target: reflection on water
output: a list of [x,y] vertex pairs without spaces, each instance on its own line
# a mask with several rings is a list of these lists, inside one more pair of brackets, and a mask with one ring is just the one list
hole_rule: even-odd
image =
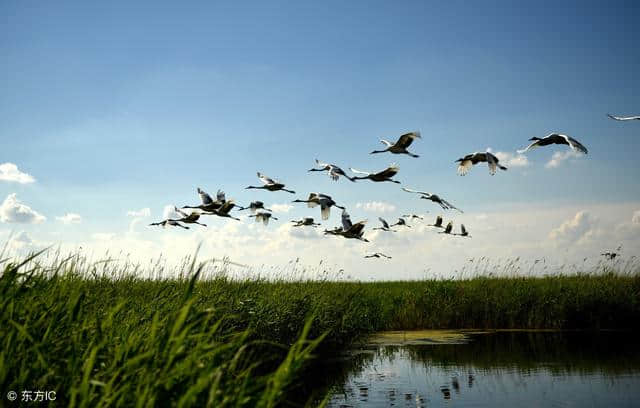
[[592,333],[578,332],[496,332],[470,335],[468,344],[407,345],[403,346],[377,345],[354,355],[345,372],[334,386],[329,407],[497,407],[640,407],[640,351],[635,333],[607,332]]

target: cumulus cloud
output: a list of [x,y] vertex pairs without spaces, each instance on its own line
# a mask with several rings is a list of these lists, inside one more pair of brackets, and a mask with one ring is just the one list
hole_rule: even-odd
[[372,202],[359,202],[356,204],[356,208],[361,209],[365,211],[379,213],[386,213],[395,211],[396,209],[395,205],[389,203],[383,202],[374,201]]
[[595,219],[588,211],[580,211],[576,213],[574,217],[562,223],[559,227],[552,229],[549,234],[549,238],[555,241],[559,241],[567,243],[573,243],[578,241],[589,235],[594,227],[595,223]]
[[8,195],[0,207],[0,221],[7,223],[37,224],[45,221],[46,217],[42,215],[28,206],[20,202],[17,198],[16,193],[13,193]]
[[282,204],[274,204],[270,206],[270,209],[275,213],[286,213],[290,211],[293,207],[293,206],[289,204],[284,203]]
[[503,152],[498,151],[494,153],[501,163],[507,167],[527,167],[529,164],[527,157],[525,155],[517,153]]
[[127,212],[127,216],[134,217],[148,217],[152,214],[150,208],[142,208],[142,209],[135,211],[137,210],[131,210]]
[[35,178],[26,173],[20,171],[16,165],[7,161],[6,163],[0,164],[0,181],[16,182],[22,184],[26,184],[35,182]]
[[551,159],[545,165],[546,168],[555,168],[560,166],[564,162],[570,159],[580,157],[581,154],[572,150],[567,150],[565,151],[558,151],[554,152]]
[[78,214],[72,213],[68,213],[63,216],[57,216],[56,219],[57,220],[65,224],[78,224],[82,222],[82,217]]

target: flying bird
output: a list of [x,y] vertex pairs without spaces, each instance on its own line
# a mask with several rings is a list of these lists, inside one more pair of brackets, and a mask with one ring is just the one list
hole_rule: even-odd
[[255,221],[258,222],[262,221],[265,226],[268,225],[270,219],[278,220],[278,218],[272,216],[272,214],[267,212],[258,212],[258,213],[254,215],[250,215],[249,217],[255,217]]
[[320,162],[317,158],[315,160],[317,167],[308,170],[308,172],[321,171],[327,171],[330,178],[335,181],[338,181],[339,177],[342,176],[355,183],[355,180],[351,177],[346,174],[343,169],[336,165],[327,163]]
[[319,205],[321,209],[321,216],[323,220],[327,220],[330,215],[330,208],[333,206],[337,207],[343,210],[345,209],[345,207],[337,205],[337,203],[328,195],[320,193],[311,192],[307,200],[302,200],[298,199],[291,201],[297,203],[307,203],[308,208],[313,208]]
[[410,156],[416,158],[420,156],[416,154],[410,153],[407,149],[412,143],[416,138],[421,138],[420,132],[414,131],[401,135],[396,142],[392,144],[392,143],[386,140],[382,139],[379,141],[388,147],[383,150],[375,150],[370,153],[371,154],[381,153],[388,152],[396,154],[406,154]]
[[344,209],[342,212],[342,227],[338,227],[331,230],[325,230],[323,233],[333,235],[339,235],[349,239],[356,239],[361,240],[365,242],[369,242],[367,239],[363,238],[364,228],[367,221],[366,220],[360,221],[354,224],[351,221],[349,214]]
[[406,220],[402,218],[398,218],[398,221],[394,224],[391,225],[391,227],[396,226],[405,226],[409,228],[412,228],[406,222]]
[[428,226],[431,226],[439,228],[444,228],[442,224],[443,222],[443,220],[441,216],[437,216],[434,224],[428,224]]
[[634,116],[625,117],[610,115],[612,114],[607,114],[608,117],[614,120],[621,121],[640,120],[640,115]]
[[174,211],[178,213],[183,217],[179,219],[170,219],[170,221],[180,222],[188,224],[197,224],[205,227],[208,225],[198,222],[198,221],[201,215],[199,212],[194,211],[188,214],[180,209],[174,206]]
[[536,148],[553,144],[560,144],[567,145],[573,150],[582,153],[587,154],[588,152],[587,148],[575,139],[566,135],[557,133],[552,133],[543,138],[533,137],[528,140],[533,142],[525,148],[516,152],[521,154],[530,150]]
[[488,152],[476,152],[465,156],[455,161],[460,163],[457,170],[459,175],[463,176],[467,174],[473,166],[481,162],[487,162],[490,174],[494,176],[498,167],[502,170],[507,170],[506,167],[499,164],[499,160],[496,156],[491,153],[487,151]]
[[438,204],[445,210],[450,209],[456,210],[463,214],[463,211],[459,209],[437,195],[426,192],[418,191],[403,187],[402,190],[411,193],[415,193],[421,195],[420,199],[426,199]]
[[368,179],[375,182],[383,182],[387,181],[399,184],[401,182],[390,179],[395,176],[399,170],[399,168],[396,164],[392,164],[392,165],[385,169],[381,171],[376,173],[372,173],[361,171],[351,168],[350,169],[353,173],[362,174],[365,176],[354,177],[353,180],[361,180]]
[[447,234],[451,234],[453,227],[453,222],[450,221],[446,226],[444,230],[438,233],[443,234],[441,233]]
[[285,184],[278,182],[278,181],[268,177],[260,172],[257,172],[257,176],[262,182],[264,186],[249,186],[245,189],[264,189],[270,191],[285,191],[294,194],[296,191],[289,190],[284,188]]
[[216,215],[220,217],[229,218],[240,221],[240,219],[232,216],[229,214],[231,210],[231,209],[235,207],[235,204],[233,200],[228,200],[219,208],[209,213],[205,213],[202,215]]
[[197,191],[200,196],[201,200],[201,204],[196,206],[184,206],[181,208],[199,209],[203,211],[210,212],[216,210],[222,206],[226,200],[225,193],[219,189],[217,192],[217,196],[215,202],[208,193],[197,187]]
[[162,221],[149,224],[149,226],[163,226],[161,227],[165,228],[168,226],[175,226],[180,227],[184,229],[189,229],[189,227],[188,226],[184,226],[177,222],[177,221],[169,219],[167,219]]
[[461,224],[460,228],[461,232],[458,234],[452,234],[455,235],[463,237],[471,237],[465,227],[464,224]]
[[252,201],[249,206],[245,207],[240,207],[238,211],[242,211],[248,209],[252,212],[251,213],[255,214],[258,209],[260,209],[265,211],[272,212],[272,210],[264,207],[264,203],[261,201]]
[[382,227],[377,227],[372,229],[375,230],[380,230],[390,232],[397,232],[393,230],[392,230],[389,225],[387,221],[381,217],[378,218],[382,225]]
[[309,226],[315,227],[321,225],[320,223],[315,223],[313,218],[311,217],[306,217],[300,220],[292,220],[291,222],[296,223],[292,226],[294,227]]
[[425,219],[421,216],[414,214],[409,214],[401,216],[404,218],[419,219],[421,220]]
[[376,252],[376,253],[368,255],[365,255],[364,258],[381,258],[392,259],[392,257],[379,252]]

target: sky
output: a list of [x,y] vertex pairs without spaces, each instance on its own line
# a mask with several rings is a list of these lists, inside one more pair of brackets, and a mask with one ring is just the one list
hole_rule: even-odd
[[[640,121],[615,122],[605,114],[640,115],[640,53],[638,49],[640,6],[637,2],[423,2],[190,2],[111,2],[107,3],[4,1],[0,5],[0,239],[16,254],[53,245],[66,251],[83,251],[98,260],[107,251],[144,262],[160,256],[175,261],[193,253],[199,244],[201,259],[226,257],[251,267],[250,273],[289,267],[293,259],[313,273],[325,267],[357,279],[413,279],[429,276],[456,276],[470,259],[544,258],[555,264],[578,263],[622,244],[625,257],[640,252]],[[213,194],[219,188],[241,205],[257,199],[278,210],[267,228],[244,216],[241,221],[207,217],[207,228],[194,226],[188,231],[147,227],[167,215],[166,206],[198,204],[197,186]],[[321,235],[322,229],[340,225],[339,210],[318,229],[294,229],[289,221],[308,215],[320,219],[319,210],[290,202],[313,192],[327,193],[347,208],[354,222],[367,218],[366,243]],[[401,184],[333,181],[321,173],[308,173],[315,159],[374,172],[397,162]],[[454,161],[468,153],[491,149],[509,169],[492,177],[482,164],[463,177],[457,175]],[[552,146],[517,155],[532,136],[542,137],[552,132],[567,133],[588,147],[588,156],[572,154],[566,146]],[[423,136],[409,148],[420,158],[389,154],[369,155],[381,142],[418,129]],[[380,215],[391,221],[406,213],[424,214],[427,218],[396,234],[371,231]],[[467,227],[473,238],[445,237],[426,226],[438,215]],[[400,190],[401,186],[437,193],[465,212],[444,212],[436,205]],[[243,189],[258,182],[257,170],[282,181],[298,194]],[[389,254],[392,260],[364,260],[363,255],[379,251]]]

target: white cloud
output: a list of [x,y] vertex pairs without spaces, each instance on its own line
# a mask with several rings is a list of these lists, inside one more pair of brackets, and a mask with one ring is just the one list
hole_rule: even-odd
[[396,206],[392,204],[384,202],[372,201],[374,202],[365,202],[363,203],[359,202],[356,204],[356,208],[361,209],[365,211],[379,213],[385,213],[392,212],[396,210]]
[[568,150],[564,151],[558,151],[554,152],[550,161],[545,164],[545,168],[554,168],[558,167],[565,161],[572,158],[576,158],[581,156],[581,154],[572,150]]
[[518,153],[502,152],[499,151],[494,154],[499,159],[500,163],[501,163],[507,167],[527,167],[529,164],[528,160],[526,156]]
[[632,217],[632,224],[636,225],[640,225],[640,210],[635,210]]
[[113,240],[116,236],[116,234],[114,233],[95,233],[91,235],[91,238],[98,241],[109,241]]
[[47,218],[23,203],[17,199],[16,192],[8,195],[0,207],[0,221],[8,223],[13,223],[36,224],[44,222]]
[[72,213],[68,213],[63,216],[57,216],[56,219],[57,220],[65,224],[77,224],[82,222],[82,217],[78,214]]
[[142,208],[142,209],[135,211],[136,210],[131,210],[127,212],[127,216],[134,217],[148,217],[152,214],[150,208]]
[[288,213],[292,208],[293,210],[293,206],[289,204],[284,203],[282,204],[274,204],[269,207],[274,213]]
[[592,233],[595,225],[595,218],[588,212],[583,210],[576,213],[574,217],[562,223],[559,227],[552,229],[549,234],[549,238],[556,241],[561,241],[570,244],[577,242]]
[[22,231],[19,233],[11,238],[11,245],[15,248],[21,249],[22,248],[30,246],[33,244],[33,240],[29,234],[24,231]]
[[0,165],[0,181],[16,182],[22,184],[32,183],[36,181],[32,176],[26,173],[20,171],[16,165],[12,163],[7,162]]

